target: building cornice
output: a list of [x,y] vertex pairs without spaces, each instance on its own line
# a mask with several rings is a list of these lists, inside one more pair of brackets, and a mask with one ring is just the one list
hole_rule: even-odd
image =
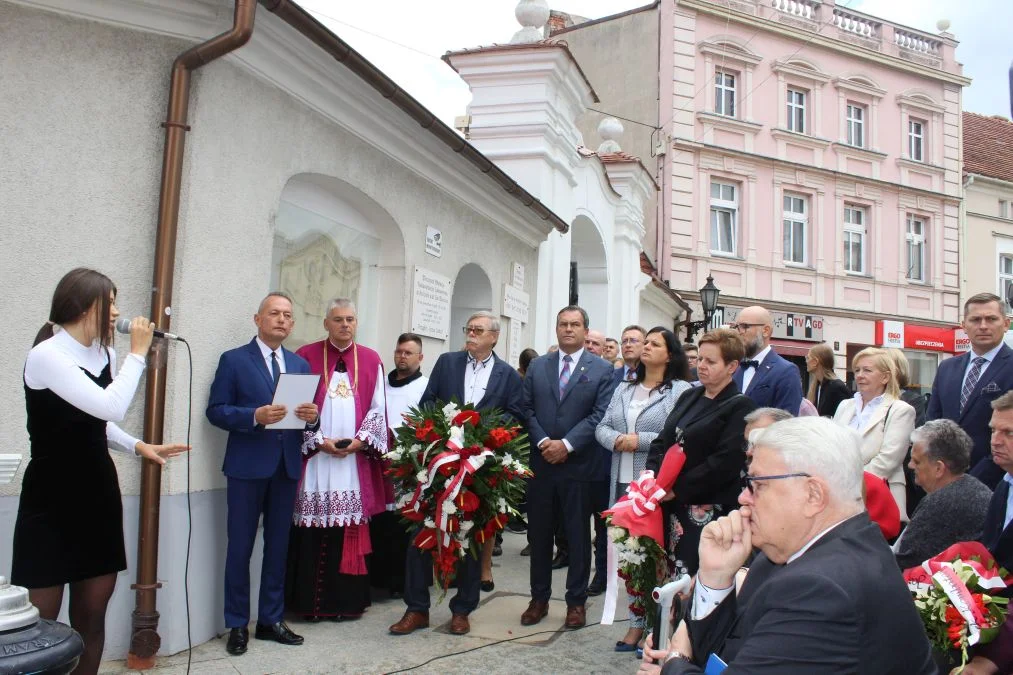
[[913,108],[929,112],[937,113],[941,114],[946,112],[945,107],[928,101],[922,98],[905,94],[897,94],[896,101],[899,106]]
[[814,44],[839,53],[860,57],[883,65],[908,71],[921,76],[952,83],[964,87],[971,85],[971,79],[965,76],[953,74],[872,50],[866,47],[830,38],[810,30],[804,30],[745,13],[735,8],[733,2],[719,5],[703,0],[679,0],[679,6],[685,9],[692,9],[715,17],[724,22],[734,20],[755,30],[763,29],[798,40],[805,44]]
[[763,61],[762,56],[742,48],[735,48],[734,44],[729,42],[722,44],[721,41],[714,38],[710,38],[698,43],[698,51],[707,54],[723,59],[723,62],[731,61],[736,62],[747,63],[755,66]]
[[831,145],[832,141],[829,139],[802,134],[778,127],[770,129],[770,134],[773,138],[787,142],[803,145],[818,150],[823,150],[827,148]]
[[898,167],[903,167],[909,169],[933,174],[942,177],[945,173],[945,168],[940,166],[917,161],[902,157],[899,157],[895,160]]
[[728,130],[751,133],[756,133],[762,129],[763,125],[758,122],[735,118],[707,111],[700,110],[695,113],[696,118],[703,123]]
[[864,160],[881,161],[888,157],[887,153],[875,149],[859,147],[838,141],[833,143],[834,150],[839,153],[856,157]]
[[[984,183],[993,187],[1009,190],[1013,190],[1013,182],[1004,180],[981,174],[973,173],[966,173],[964,183],[965,188],[970,188],[973,183]],[[969,182],[967,178],[971,178],[974,180]]]
[[772,63],[771,70],[776,73],[790,75],[797,78],[811,80],[815,82],[826,83],[831,80],[831,76],[821,71],[801,66],[784,59],[778,59]]
[[836,88],[866,95],[875,98],[880,99],[886,96],[887,92],[886,90],[862,84],[846,77],[837,77],[833,79],[833,83]]

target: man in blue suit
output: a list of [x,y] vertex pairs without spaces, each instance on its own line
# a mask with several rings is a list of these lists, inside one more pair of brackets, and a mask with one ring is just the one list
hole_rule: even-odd
[[994,490],[1003,477],[1004,471],[993,462],[990,452],[990,434],[988,425],[992,413],[991,402],[1013,388],[1013,352],[1002,340],[1010,325],[1003,300],[991,293],[980,293],[965,301],[963,326],[971,342],[971,351],[958,357],[945,360],[940,364],[934,381],[926,415],[928,420],[944,418],[953,420],[971,436],[973,443],[970,474]]
[[[284,405],[272,405],[275,388],[281,373],[309,373],[309,366],[304,360],[281,346],[294,326],[291,300],[283,293],[270,293],[262,302],[254,319],[259,334],[250,343],[222,354],[210,391],[206,415],[212,424],[229,432],[223,468],[227,481],[227,545],[224,611],[226,628],[231,629],[226,650],[234,656],[247,651],[250,611],[250,579],[249,566],[261,514],[264,521],[264,549],[255,637],[290,645],[302,644],[303,638],[293,633],[283,621],[286,558],[297,484],[301,471],[302,430],[270,430],[265,427],[279,421],[287,414]],[[317,406],[311,402],[298,405],[294,414],[309,425],[318,423]]]
[[520,619],[523,625],[534,625],[547,615],[551,588],[553,534],[556,508],[561,514],[570,549],[566,582],[566,628],[579,628],[586,624],[585,610],[591,558],[589,522],[592,511],[591,485],[599,476],[602,452],[595,438],[595,430],[607,408],[613,389],[611,364],[585,350],[584,341],[588,328],[588,315],[581,307],[569,306],[558,312],[556,331],[559,350],[532,361],[524,379],[524,406],[531,446],[531,466],[534,475],[528,483],[527,498],[529,524],[531,601]]
[[[500,410],[511,424],[523,424],[521,375],[493,352],[500,333],[499,319],[492,312],[481,311],[470,316],[465,327],[466,351],[444,353],[437,359],[419,406],[429,403],[447,404],[453,400],[460,404],[472,404],[479,410],[494,408]],[[429,626],[430,590],[432,570],[431,554],[411,545],[406,556],[404,598],[407,608],[402,619],[388,628],[393,635],[404,635]],[[469,615],[477,607],[480,596],[481,573],[479,561],[468,554],[459,562],[456,576],[458,592],[450,602],[452,617],[450,632],[463,636],[470,631]]]
[[798,367],[777,354],[770,346],[773,327],[772,317],[764,307],[752,306],[742,310],[730,328],[737,329],[745,344],[746,358],[740,364],[733,377],[740,391],[753,400],[758,408],[767,407],[779,408],[793,415],[799,415],[802,400],[801,377]]

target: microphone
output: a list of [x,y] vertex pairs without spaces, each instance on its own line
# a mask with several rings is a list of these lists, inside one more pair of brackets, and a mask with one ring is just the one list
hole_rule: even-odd
[[[116,320],[116,329],[119,333],[128,334],[131,332],[131,320],[122,317]],[[181,337],[171,333],[155,329],[153,333],[155,337],[179,341],[186,341]]]

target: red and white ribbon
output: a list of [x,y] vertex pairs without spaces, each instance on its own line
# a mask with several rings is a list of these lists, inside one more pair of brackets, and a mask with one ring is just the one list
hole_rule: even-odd
[[943,566],[933,575],[933,579],[937,582],[949,599],[953,606],[960,614],[966,622],[968,630],[968,643],[971,647],[979,642],[981,625],[986,619],[975,602],[970,591],[951,566]]

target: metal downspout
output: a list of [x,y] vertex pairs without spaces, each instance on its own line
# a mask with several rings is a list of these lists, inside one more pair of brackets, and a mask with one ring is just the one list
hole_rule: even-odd
[[[165,129],[165,137],[155,249],[150,318],[161,331],[169,328],[184,150],[192,71],[246,44],[252,36],[257,0],[235,0],[232,29],[181,53],[173,63]],[[159,614],[156,610],[157,570],[161,478],[161,466],[145,460],[142,467],[139,522],[137,576],[132,588],[136,591],[135,609],[132,615],[131,637],[127,660],[130,670],[150,669],[161,643],[157,630]],[[166,381],[166,344],[159,342],[149,362],[145,389],[144,438],[151,443],[163,442]]]

